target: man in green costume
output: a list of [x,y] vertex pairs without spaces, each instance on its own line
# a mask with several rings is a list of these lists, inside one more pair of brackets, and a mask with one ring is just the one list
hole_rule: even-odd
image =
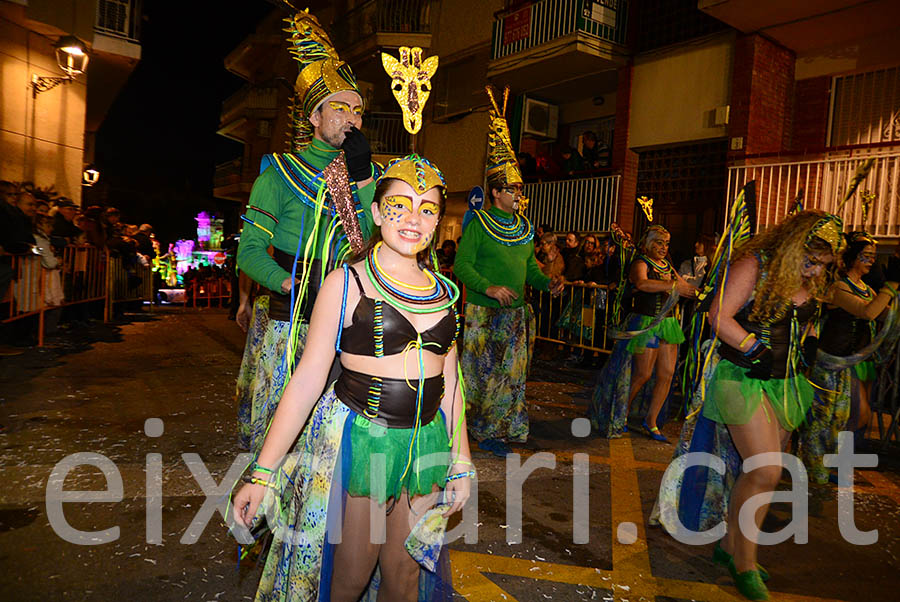
[[488,163],[486,171],[488,194],[493,206],[489,211],[474,210],[467,221],[454,263],[454,273],[467,288],[466,318],[461,365],[469,403],[469,433],[478,440],[480,448],[502,457],[511,452],[506,442],[525,442],[530,428],[525,402],[525,385],[530,347],[534,339],[534,316],[524,298],[524,287],[526,283],[534,288],[558,294],[563,283],[546,277],[537,265],[533,246],[534,226],[520,211],[524,210],[523,183],[504,116],[508,89],[504,93],[503,110],[499,108],[489,88],[492,105]]
[[314,17],[303,10],[288,20],[292,53],[300,65],[292,111],[293,126],[292,153],[266,155],[262,160],[261,173],[252,187],[238,253],[238,268],[263,287],[262,297],[268,298],[268,319],[263,332],[248,332],[248,343],[256,352],[245,355],[237,387],[243,433],[249,431],[250,451],[258,451],[285,384],[303,348],[312,306],[324,276],[364,243],[372,231],[371,216],[368,210],[381,167],[372,163],[369,143],[361,132],[363,104],[351,67],[339,59],[327,36]]

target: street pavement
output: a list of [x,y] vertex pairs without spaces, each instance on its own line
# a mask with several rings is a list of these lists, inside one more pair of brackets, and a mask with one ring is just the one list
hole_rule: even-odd
[[[228,488],[226,475],[237,457],[234,387],[245,337],[222,309],[168,310],[126,315],[122,322],[79,327],[50,338],[47,347],[0,360],[0,563],[0,600],[252,601],[261,566],[251,557],[237,564],[237,547],[218,513],[203,521]],[[585,434],[581,422],[597,372],[563,364],[561,349],[538,345],[543,359],[535,359],[528,386],[532,435],[528,445],[516,447],[512,464],[473,449],[478,472],[476,542],[454,541],[450,546],[454,588],[458,599],[494,601],[593,600],[741,600],[725,570],[711,562],[712,545],[688,547],[648,524],[658,487],[674,448],[636,433],[611,441]],[[775,600],[896,600],[900,579],[900,470],[884,456],[878,468],[861,471],[853,488],[856,526],[862,531],[879,530],[876,544],[856,547],[840,537],[836,487],[811,488],[807,544],[790,541],[761,549],[760,560],[773,574],[769,586]],[[82,463],[64,474],[58,464],[72,454],[101,466],[109,459],[121,477],[123,495],[98,502],[67,501],[60,510],[46,504],[48,487],[70,491],[104,491],[110,486],[98,467]],[[507,512],[507,472],[539,462],[553,466],[534,469],[523,485],[521,531]],[[780,502],[771,509],[764,528],[778,530],[790,521],[791,506]],[[59,535],[66,525],[83,532],[96,532],[77,545]],[[662,429],[672,440],[677,439],[680,424],[674,421]],[[589,485],[576,493],[577,482]]]

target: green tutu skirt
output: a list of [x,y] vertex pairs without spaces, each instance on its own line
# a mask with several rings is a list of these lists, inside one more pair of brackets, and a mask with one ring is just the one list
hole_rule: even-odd
[[[685,341],[684,334],[677,320],[670,316],[665,318],[657,325],[646,332],[631,339],[626,348],[629,353],[640,354],[647,348],[657,348],[661,341],[673,344],[679,344]],[[653,321],[653,317],[634,313],[627,324],[628,330],[640,330],[645,328]]]
[[876,369],[873,361],[867,360],[856,364],[853,368],[857,379],[862,382],[867,382],[874,381],[876,377]]
[[439,411],[433,420],[426,425],[419,427],[417,436],[410,447],[412,428],[390,428],[371,422],[362,416],[351,413],[349,431],[350,438],[349,475],[347,482],[348,495],[370,497],[380,503],[392,498],[397,498],[404,492],[411,497],[432,493],[434,484],[443,489],[449,466],[449,441],[443,413]]
[[764,394],[769,401],[776,418],[785,430],[792,431],[802,424],[813,401],[813,389],[804,375],[799,375],[783,379],[772,379],[765,381],[747,377],[748,369],[742,368],[723,358],[717,366],[708,389],[708,395],[703,406],[703,416],[718,423],[731,424],[747,424],[761,404]]

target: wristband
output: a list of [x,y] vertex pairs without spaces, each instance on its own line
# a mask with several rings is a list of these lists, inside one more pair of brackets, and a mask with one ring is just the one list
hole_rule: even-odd
[[471,470],[466,472],[456,473],[445,478],[445,482],[449,483],[451,481],[460,479],[465,478],[470,478],[476,476],[475,470]]
[[739,349],[743,347],[748,341],[750,338],[755,336],[755,333],[750,332],[739,344],[738,347]]
[[745,352],[742,354],[746,357],[751,357],[754,353],[762,344],[759,340],[756,340],[752,346]]
[[276,485],[269,481],[250,476],[245,476],[242,480],[246,483],[261,485],[270,488],[275,489]]
[[260,472],[265,474],[270,475],[275,472],[271,469],[266,468],[254,461],[251,465],[251,472]]

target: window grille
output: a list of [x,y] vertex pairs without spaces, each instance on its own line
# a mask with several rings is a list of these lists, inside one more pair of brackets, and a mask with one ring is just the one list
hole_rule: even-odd
[[833,82],[829,144],[833,146],[858,145],[900,141],[900,66],[887,69],[836,77]]

